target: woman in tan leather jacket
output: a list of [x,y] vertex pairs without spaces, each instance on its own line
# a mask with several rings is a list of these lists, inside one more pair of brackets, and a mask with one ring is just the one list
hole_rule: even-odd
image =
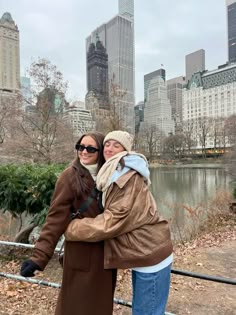
[[[104,136],[96,132],[84,134],[76,143],[77,157],[67,169],[63,171],[57,181],[45,224],[42,228],[39,238],[35,245],[32,256],[22,264],[20,272],[22,276],[29,277],[34,276],[34,271],[44,269],[52,256],[59,239],[66,229],[71,219],[72,212],[74,213],[85,204],[94,189],[94,181],[100,168],[104,162],[103,153],[103,144]],[[104,270],[104,242],[101,240],[95,243],[81,242],[73,242],[65,241],[65,246],[62,284],[55,312],[56,315],[112,315],[113,309],[113,298],[115,286],[116,274],[116,269],[108,269]],[[98,206],[96,195],[93,198],[86,210],[79,217],[95,218],[101,211]]]
[[133,315],[164,315],[169,292],[171,264],[173,259],[172,252],[173,251],[168,222],[159,215],[156,204],[148,186],[150,182],[148,165],[145,156],[131,151],[133,140],[132,136],[127,132],[118,130],[108,133],[104,140],[104,157],[106,162],[99,172],[96,181],[98,189],[103,192],[102,201],[105,211],[95,218],[85,218],[81,220],[75,220],[71,222],[65,234],[66,239],[74,242],[79,241],[96,242],[104,239],[104,268],[132,268],[133,302],[132,309]]

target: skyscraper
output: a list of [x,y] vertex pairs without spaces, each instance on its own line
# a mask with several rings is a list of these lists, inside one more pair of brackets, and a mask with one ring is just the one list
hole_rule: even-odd
[[198,50],[185,56],[186,77],[186,82],[191,79],[191,76],[196,72],[205,70],[205,50],[201,49],[199,50]]
[[105,48],[100,40],[97,34],[96,43],[91,43],[88,50],[87,55],[87,91],[89,92],[93,91],[96,95],[101,101],[98,107],[108,109],[108,56]]
[[135,134],[138,134],[140,126],[140,123],[144,121],[144,103],[145,102],[141,101],[134,107],[135,117]]
[[126,14],[129,8],[133,7],[134,0],[129,0],[128,2],[120,1],[119,6],[120,14],[116,16],[106,23],[103,24],[92,32],[90,36],[86,40],[86,51],[88,52],[91,43],[95,43],[97,34],[105,47],[108,55],[108,79],[110,103],[112,103],[112,95],[111,91],[113,86],[115,85],[121,96],[116,104],[117,112],[122,120],[123,126],[129,132],[134,133],[134,106],[135,102],[134,97],[134,34],[133,19],[130,18],[133,11],[129,9],[129,17]]
[[20,61],[19,40],[19,31],[17,26],[12,18],[10,13],[7,12],[3,14],[0,20],[0,89],[12,91],[20,89]]
[[157,76],[150,80],[149,86],[147,90],[147,98],[145,103],[144,114],[144,122],[150,126],[155,125],[163,134],[167,136],[171,133],[174,134],[175,131],[174,126],[174,121],[172,118],[171,107],[170,102],[167,96],[167,88],[166,83],[161,76]]
[[166,75],[165,70],[161,68],[162,69],[159,69],[150,73],[146,74],[144,77],[144,102],[146,102],[147,98],[147,93],[151,80],[158,77],[158,76],[162,77],[162,78],[165,82],[166,78]]
[[182,75],[178,77],[167,80],[167,94],[170,101],[172,113],[172,118],[175,122],[175,132],[179,131],[181,130],[182,120],[182,99],[183,89],[185,86],[185,79]]
[[231,62],[236,62],[236,0],[226,0],[227,14],[227,20],[228,40],[228,61]]

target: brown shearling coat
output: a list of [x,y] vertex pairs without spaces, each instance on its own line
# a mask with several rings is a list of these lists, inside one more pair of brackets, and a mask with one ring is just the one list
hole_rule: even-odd
[[[83,242],[71,242],[65,241],[65,248],[63,274],[62,284],[56,309],[55,315],[112,315],[113,305],[113,300],[116,278],[116,269],[104,270],[104,242],[89,243]],[[52,256],[59,239],[65,231],[70,221],[71,213],[76,211],[79,207],[86,200],[88,196],[78,197],[74,188],[74,184],[73,179],[76,171],[81,177],[86,176],[90,178],[89,181],[92,190],[94,183],[92,178],[88,171],[84,169],[76,159],[71,166],[62,172],[57,182],[46,221],[42,229],[31,258],[43,270]],[[82,215],[85,217],[96,217],[100,212],[95,198],[88,210]]]

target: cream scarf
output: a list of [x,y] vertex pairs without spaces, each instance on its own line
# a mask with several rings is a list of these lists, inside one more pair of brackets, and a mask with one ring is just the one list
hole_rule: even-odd
[[96,182],[97,189],[103,192],[102,202],[104,206],[105,205],[106,195],[108,188],[109,187],[111,183],[111,179],[112,175],[119,165],[121,158],[131,154],[133,155],[137,155],[141,157],[146,161],[147,161],[145,156],[139,153],[132,151],[126,152],[128,151],[123,151],[119,153],[118,153],[112,157],[107,160],[103,166],[102,166],[97,175]]
[[97,174],[97,164],[87,165],[83,164],[80,160],[81,165],[87,169],[91,175],[94,181],[96,180]]

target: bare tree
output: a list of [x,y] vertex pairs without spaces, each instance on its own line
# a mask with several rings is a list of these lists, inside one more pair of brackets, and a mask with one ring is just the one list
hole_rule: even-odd
[[219,142],[219,147],[223,149],[223,152],[227,151],[226,150],[227,145],[228,147],[228,143],[227,128],[225,126],[226,121],[224,117],[220,117],[218,122],[218,126]]
[[214,146],[214,150],[215,152],[219,149],[224,149],[224,152],[228,142],[227,139],[227,133],[226,135],[227,128],[225,128],[225,123],[226,121],[224,117],[219,117],[217,118],[211,119],[211,133],[210,137],[212,140]]
[[18,101],[19,95],[16,93],[11,93],[3,91],[0,91],[0,145],[3,145],[6,140],[9,136],[12,131],[12,124],[19,116],[19,112]]
[[8,108],[4,103],[1,95],[0,104],[0,144],[4,144],[3,143],[5,139],[6,133],[6,127],[7,123],[6,123],[8,119],[10,113],[9,112]]
[[225,120],[225,128],[226,132],[229,142],[230,145],[232,146],[236,145],[236,114],[232,115]]
[[225,124],[226,133],[229,141],[230,147],[231,147],[226,157],[228,164],[229,168],[228,166],[229,173],[234,177],[232,178],[236,179],[236,166],[235,168],[236,162],[236,115],[231,115],[230,117],[226,119]]
[[207,139],[209,139],[211,128],[211,119],[208,118],[210,117],[203,116],[205,117],[200,117],[198,123],[198,134],[199,140],[201,144],[202,148],[202,151],[203,157],[207,158],[206,157],[206,149]]
[[166,137],[163,142],[163,157],[166,159],[174,159],[175,157],[175,136],[173,135],[169,135],[171,136]]
[[137,137],[136,136],[135,147],[137,151],[142,152],[151,160],[160,155],[162,150],[161,149],[162,140],[164,137],[160,130],[159,129],[155,124],[143,123],[142,123],[140,127],[140,130]]
[[192,151],[192,147],[196,144],[196,142],[193,138],[194,130],[195,127],[194,122],[193,120],[190,120],[183,123],[183,133],[185,137],[186,148],[187,150],[188,155],[191,155]]
[[[30,97],[26,99],[22,95],[22,102],[26,102],[28,106],[22,116],[17,122],[17,132],[14,138],[12,136],[11,146],[12,152],[17,146],[17,153],[15,149],[15,153],[25,157],[30,157],[35,161],[41,161],[49,164],[53,161],[58,161],[70,154],[73,149],[73,137],[72,133],[65,124],[62,117],[63,110],[67,105],[65,98],[65,94],[67,85],[63,80],[63,76],[56,66],[51,64],[47,59],[38,59],[37,61],[32,63],[30,67],[29,72],[32,87]],[[60,156],[56,155],[59,150],[60,152]]]
[[125,130],[124,117],[125,114],[127,114],[127,109],[125,105],[123,103],[124,98],[128,92],[121,89],[119,84],[115,83],[115,76],[113,73],[113,77],[110,81],[109,88],[109,115],[105,118],[103,122],[100,121],[100,127],[102,131],[106,133],[113,130]]
[[162,152],[166,155],[169,155],[170,158],[176,158],[180,159],[184,156],[186,145],[186,138],[184,134],[183,133],[179,133],[175,135],[171,135],[166,138],[165,137],[164,144],[164,152]]

